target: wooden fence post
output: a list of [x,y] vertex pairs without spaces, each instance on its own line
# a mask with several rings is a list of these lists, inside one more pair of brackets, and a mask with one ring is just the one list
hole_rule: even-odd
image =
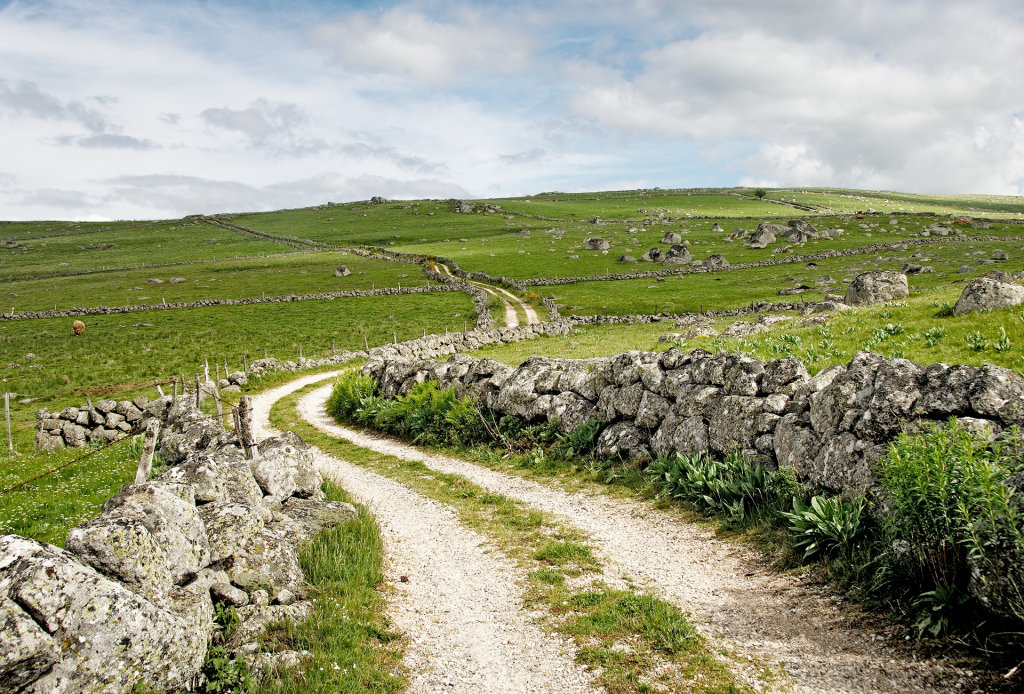
[[369,351],[368,342],[366,335],[364,333],[364,346],[367,352]]
[[214,385],[214,396],[218,420],[223,426],[223,417],[224,417],[221,398],[219,388],[219,383],[215,382]]
[[258,457],[258,448],[252,430],[252,409],[251,396],[245,395],[240,399],[238,407],[238,424],[239,426],[238,435],[241,446],[246,459],[253,459]]
[[139,461],[134,484],[143,484],[149,481],[151,473],[152,461],[155,449],[157,437],[160,429],[160,424],[158,419],[154,418],[149,421],[146,429],[143,450]]
[[9,402],[11,394],[9,392],[4,394],[4,409],[6,424],[9,449],[9,453],[13,458],[14,451],[11,430],[9,406]]
[[195,374],[196,391],[195,398],[195,405],[198,410],[201,405],[201,391],[200,378],[199,374]]

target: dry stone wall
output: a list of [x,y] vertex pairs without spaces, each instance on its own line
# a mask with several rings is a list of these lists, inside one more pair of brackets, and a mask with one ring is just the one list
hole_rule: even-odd
[[441,361],[403,356],[371,355],[361,372],[377,380],[388,398],[406,394],[417,383],[433,380],[474,397],[494,411],[532,421],[556,421],[564,433],[593,418],[607,425],[598,441],[597,455],[644,461],[653,457],[709,451],[720,456],[739,449],[743,455],[772,467],[789,466],[801,482],[845,493],[860,493],[876,484],[872,466],[905,426],[926,422],[943,422],[953,415],[978,436],[991,437],[1010,427],[1024,424],[1024,379],[1008,369],[992,365],[978,366],[924,365],[860,351],[847,365],[828,368],[811,378],[806,367],[792,356],[765,363],[742,355],[698,350],[689,353],[673,348],[663,353],[635,351],[601,359],[579,360],[532,357],[517,368],[463,354]]
[[0,691],[55,694],[86,692],[123,693],[142,681],[161,691],[177,691],[198,685],[212,631],[215,602],[235,605],[242,622],[228,647],[247,657],[256,671],[277,659],[296,660],[298,653],[259,654],[255,636],[270,622],[303,618],[308,612],[296,544],[356,516],[353,506],[323,500],[322,479],[304,442],[291,432],[259,443],[259,455],[250,461],[244,457],[234,433],[195,408],[192,396],[174,400],[167,396],[144,404],[140,428],[156,417],[164,424],[160,453],[171,466],[151,483],[126,485],[103,506],[102,514],[70,531],[63,549],[13,535],[0,536]]

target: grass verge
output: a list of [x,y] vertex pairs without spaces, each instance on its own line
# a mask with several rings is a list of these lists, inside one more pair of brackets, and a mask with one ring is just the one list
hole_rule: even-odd
[[[323,532],[300,549],[300,560],[313,602],[312,614],[302,623],[283,622],[271,625],[260,639],[264,651],[307,650],[313,655],[297,667],[279,670],[264,678],[256,690],[261,694],[324,694],[365,692],[385,694],[402,690],[407,682],[399,673],[403,643],[399,635],[391,631],[384,613],[385,600],[380,588],[383,581],[383,548],[380,530],[374,517],[359,506],[359,516],[354,520]],[[329,501],[349,501],[344,490],[328,481],[323,487]]]
[[[614,694],[662,691],[743,692],[752,691],[733,674],[677,608],[661,600],[635,591],[628,583],[613,585],[604,576],[582,531],[566,526],[550,516],[505,496],[493,494],[459,476],[432,471],[423,464],[380,454],[323,434],[299,418],[295,405],[304,394],[323,384],[313,384],[278,401],[271,410],[271,424],[283,430],[292,430],[324,451],[398,481],[423,495],[451,506],[465,526],[489,536],[500,550],[524,569],[525,606],[546,611],[543,624],[575,640],[577,662],[595,673],[597,684]],[[758,673],[758,679],[772,676],[767,670]]]

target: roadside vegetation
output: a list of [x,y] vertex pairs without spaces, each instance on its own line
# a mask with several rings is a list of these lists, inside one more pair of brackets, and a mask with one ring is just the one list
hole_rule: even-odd
[[375,428],[418,444],[435,447],[498,469],[513,469],[540,477],[602,482],[643,497],[678,503],[717,522],[724,531],[746,535],[760,543],[783,569],[808,564],[846,594],[894,616],[904,626],[908,638],[944,637],[999,666],[1013,667],[1024,645],[1024,585],[1019,578],[1024,561],[1024,507],[1015,488],[1006,481],[1024,476],[1024,451],[1009,443],[986,446],[952,421],[947,426],[901,436],[875,468],[881,485],[864,496],[843,498],[797,484],[788,469],[772,470],[734,454],[718,460],[705,453],[638,463],[596,459],[593,454],[602,425],[594,420],[567,434],[560,434],[555,423],[529,424],[518,418],[500,415],[431,381],[416,386],[406,395],[389,401],[379,393],[375,380],[351,372],[339,378],[327,403],[327,411],[339,421]]
[[[640,592],[628,584],[608,582],[585,534],[512,498],[492,493],[460,476],[433,471],[423,464],[373,452],[319,432],[300,418],[295,407],[301,396],[323,384],[316,383],[279,400],[270,413],[275,427],[295,431],[306,441],[331,454],[398,481],[424,495],[451,506],[465,526],[482,533],[524,570],[525,605],[546,612],[541,623],[576,641],[576,661],[597,674],[596,682],[612,694],[645,693],[668,690],[716,693],[754,691],[733,673],[737,664],[712,650],[679,610],[665,601]],[[411,401],[399,405],[388,417],[395,423],[427,417],[431,422],[415,429],[435,441],[455,441],[458,428],[468,424],[470,411],[476,416],[474,404],[425,387]],[[366,380],[350,375],[331,399],[332,410],[357,408],[345,394],[366,399]],[[776,674],[754,663],[760,681],[772,679]]]

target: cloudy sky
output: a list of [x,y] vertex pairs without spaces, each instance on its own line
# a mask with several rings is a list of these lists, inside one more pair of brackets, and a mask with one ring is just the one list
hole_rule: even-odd
[[789,0],[647,0],[484,3],[464,2],[305,2],[284,0],[141,2],[98,0],[0,2],[0,219],[120,219],[279,208],[367,198],[486,197],[546,191],[730,185],[835,186],[912,191],[1024,194],[1024,2],[871,0],[820,2]]

